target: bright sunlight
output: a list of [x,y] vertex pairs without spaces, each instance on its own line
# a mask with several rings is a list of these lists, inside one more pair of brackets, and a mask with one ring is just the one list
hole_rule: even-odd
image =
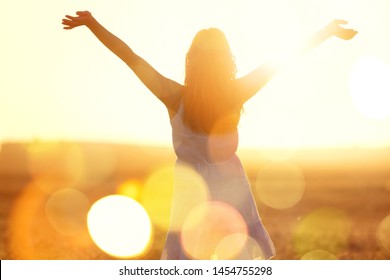
[[144,208],[137,202],[131,198],[119,195],[110,195],[99,200],[93,204],[88,214],[88,227],[91,237],[99,248],[110,255],[121,258],[135,257],[143,254],[147,250],[150,243],[152,227],[149,217]]
[[[0,29],[3,38],[1,48],[0,119],[0,142],[30,139],[99,141],[169,145],[171,141],[169,122],[165,108],[142,84],[129,69],[94,38],[85,27],[70,33],[62,29],[61,18],[78,10],[90,10],[98,20],[165,76],[183,83],[185,55],[196,32],[203,28],[218,27],[226,34],[236,58],[238,76],[244,75],[273,56],[277,62],[284,62],[284,57],[296,43],[317,31],[333,19],[342,18],[349,21],[348,26],[360,32],[352,42],[342,42],[331,39],[311,53],[285,66],[265,88],[246,105],[240,126],[240,147],[268,148],[319,147],[383,146],[390,142],[389,82],[390,44],[383,36],[389,23],[390,2],[379,0],[368,1],[338,0],[315,1],[299,0],[293,2],[286,0],[267,1],[263,0],[167,1],[116,0],[110,1],[66,1],[56,2],[45,0],[24,3],[24,9],[19,8],[20,1],[4,0],[1,6],[8,11],[18,11],[17,17],[11,12],[2,15]],[[335,133],[345,128],[349,128],[347,133]],[[284,55],[274,57],[275,50]]]

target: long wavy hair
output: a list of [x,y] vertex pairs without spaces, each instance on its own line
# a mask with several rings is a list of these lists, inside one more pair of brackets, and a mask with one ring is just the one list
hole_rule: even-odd
[[184,123],[194,131],[207,134],[222,134],[232,132],[236,130],[240,116],[242,104],[238,104],[235,98],[236,93],[233,86],[236,75],[236,65],[227,40],[223,32],[215,28],[200,30],[194,38],[186,56],[185,73],[185,89],[183,97],[183,107],[184,105],[183,119]]

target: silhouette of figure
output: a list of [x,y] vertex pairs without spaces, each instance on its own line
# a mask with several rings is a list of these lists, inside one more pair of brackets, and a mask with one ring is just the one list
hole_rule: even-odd
[[[164,104],[168,111],[172,128],[173,145],[177,158],[175,169],[175,177],[181,166],[189,167],[199,175],[207,187],[208,196],[207,201],[198,204],[194,203],[189,207],[185,199],[192,196],[191,189],[186,187],[187,181],[182,178],[176,179],[172,204],[171,219],[172,226],[168,232],[161,259],[217,259],[224,258],[247,259],[271,259],[275,254],[274,245],[262,223],[243,167],[236,153],[238,142],[237,128],[243,104],[253,96],[269,81],[279,68],[271,62],[263,64],[248,74],[240,78],[236,78],[235,62],[224,34],[216,28],[202,30],[197,33],[186,56],[184,85],[164,77],[121,40],[107,30],[87,11],[78,11],[75,17],[67,15],[63,20],[64,30],[84,25],[109,49],[128,65],[152,93]],[[309,38],[304,46],[295,53],[298,55],[314,48],[330,37],[334,36],[347,40],[352,39],[358,32],[339,26],[348,22],[341,20],[334,20]],[[202,212],[207,223],[199,223],[184,229],[186,218],[201,204],[207,205]],[[216,248],[223,242],[216,237],[223,237],[232,248],[241,245],[234,253],[226,254],[222,248],[219,252]],[[231,210],[215,213],[221,205]],[[239,241],[242,235],[247,239]],[[229,218],[235,223],[229,224]],[[182,222],[177,227],[178,220]],[[243,224],[236,221],[245,221]],[[233,220],[236,216],[241,218]]]

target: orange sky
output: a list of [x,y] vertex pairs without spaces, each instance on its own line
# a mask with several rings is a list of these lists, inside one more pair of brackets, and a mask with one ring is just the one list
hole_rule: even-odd
[[240,126],[240,142],[243,147],[357,147],[387,146],[390,141],[390,42],[387,37],[389,22],[390,2],[384,0],[346,1],[328,0],[317,1],[303,0],[289,1],[285,0],[265,1],[248,0],[188,1],[171,0],[163,1],[120,0],[104,1],[58,1],[40,0],[34,1],[6,0],[1,2],[0,32],[2,39],[0,49],[1,71],[0,94],[0,141],[38,139],[82,140],[170,144],[170,129],[168,117],[161,103],[139,82],[127,66],[111,54],[84,27],[69,31],[62,30],[61,19],[66,14],[72,14],[77,10],[90,10],[101,23],[122,39],[163,74],[180,82],[184,80],[184,57],[194,35],[199,29],[214,26],[224,30],[236,57],[239,75],[243,75],[264,61],[274,49],[288,47],[297,39],[306,37],[334,18],[348,19],[350,27],[358,30],[360,34],[354,40],[346,42],[332,38],[311,53],[287,66],[255,97],[246,105]]

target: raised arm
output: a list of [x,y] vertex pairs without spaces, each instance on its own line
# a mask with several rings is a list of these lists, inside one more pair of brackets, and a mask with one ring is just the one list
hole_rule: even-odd
[[356,30],[343,28],[341,25],[349,23],[347,21],[338,19],[331,22],[323,28],[311,36],[297,48],[288,52],[288,56],[283,59],[288,61],[282,62],[277,59],[271,59],[267,62],[261,65],[253,71],[237,80],[237,85],[242,103],[244,103],[258,92],[278,71],[286,62],[302,55],[317,47],[329,38],[333,36],[346,40],[352,39],[357,33]]
[[177,103],[180,98],[183,86],[176,82],[167,78],[162,75],[143,59],[133,52],[129,46],[120,39],[106,29],[87,11],[78,11],[75,17],[67,15],[62,21],[65,30],[69,30],[84,25],[89,28],[94,35],[110,50],[129,66],[149,90],[166,105],[168,109],[176,111]]

